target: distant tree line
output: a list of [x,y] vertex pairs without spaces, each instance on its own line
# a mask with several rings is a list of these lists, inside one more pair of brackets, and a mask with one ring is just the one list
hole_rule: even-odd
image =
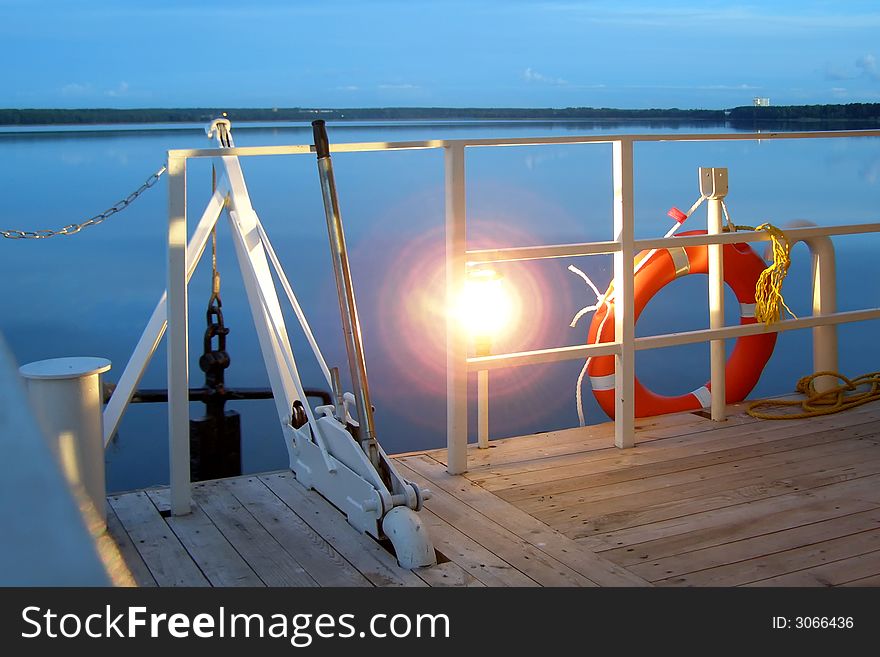
[[812,105],[769,106],[761,107],[750,106],[733,108],[729,113],[729,119],[734,121],[745,120],[787,121],[792,120],[826,121],[865,121],[880,122],[880,103],[854,103],[850,104]]
[[560,120],[653,120],[660,119],[686,121],[729,122],[737,124],[753,123],[759,121],[839,121],[880,123],[880,104],[855,103],[843,105],[809,105],[801,106],[739,107],[728,110],[666,109],[624,109],[579,107],[557,108],[449,108],[434,107],[414,108],[407,107],[322,109],[316,108],[197,108],[91,109],[0,109],[0,125],[49,125],[53,124],[84,125],[94,124],[207,122],[225,113],[234,121],[309,121],[319,117],[329,120],[417,120],[422,119],[455,120],[480,119],[523,120],[527,119]]

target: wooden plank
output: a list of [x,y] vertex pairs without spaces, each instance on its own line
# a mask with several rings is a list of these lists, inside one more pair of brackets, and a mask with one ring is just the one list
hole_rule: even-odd
[[303,520],[373,584],[377,586],[426,586],[425,582],[411,571],[400,567],[393,556],[383,547],[370,537],[359,532],[349,525],[341,513],[315,491],[306,491],[289,471],[284,473],[260,475],[262,482],[288,506],[296,512]]
[[[116,586],[157,587],[156,582],[109,503],[107,501],[106,506],[107,528],[106,535],[116,546],[116,555],[123,564],[132,581],[122,584],[117,577],[111,575],[111,579]],[[102,560],[107,564],[107,559],[102,556]],[[108,568],[113,568],[111,563]]]
[[880,587],[880,574],[878,574],[842,583],[840,586],[849,587]]
[[[181,516],[169,516],[166,522],[212,585],[225,587],[248,586],[260,587],[265,585],[202,510],[196,506],[189,515]],[[163,488],[146,491],[158,509],[170,507],[169,489]]]
[[[717,526],[710,525],[693,531],[602,552],[603,556],[626,567],[681,555],[687,555],[741,541],[766,538],[774,542],[777,536],[784,537],[792,531],[803,529],[807,535],[816,535],[818,540],[831,539],[836,531],[846,533],[849,527],[860,526],[877,512],[876,508],[852,513],[835,499],[806,503],[794,510],[786,508],[776,511],[765,511],[758,515]],[[711,558],[711,553],[707,553],[706,559]]]
[[[509,531],[488,517],[484,516],[441,489],[433,489],[431,498],[426,504],[426,508],[463,533],[529,577],[542,586],[596,586],[595,582],[571,569]],[[428,481],[408,468],[398,464],[401,472],[407,478],[428,489]]]
[[254,517],[306,570],[311,577],[321,586],[333,586],[364,587],[371,586],[370,582],[362,575],[329,544],[271,491],[262,482],[258,477],[241,477],[224,481],[225,486]]
[[[807,569],[815,573],[815,569],[825,564],[855,557],[863,554],[880,550],[880,528],[811,544],[731,564],[727,564],[658,581],[656,585],[693,586],[735,586],[782,576]],[[872,574],[880,573],[880,560],[874,564],[875,570]]]
[[[607,477],[601,475],[587,475],[583,478],[585,487],[573,490],[514,500],[515,505],[528,510],[533,506],[548,513],[554,508],[566,509],[577,503],[602,501],[634,495],[644,496],[672,486],[685,486],[719,479],[734,474],[741,474],[778,469],[782,475],[790,471],[784,466],[800,464],[830,455],[842,457],[857,450],[867,450],[880,455],[880,445],[867,438],[854,438],[835,434],[825,437],[807,436],[754,447],[728,451],[709,457],[679,459],[663,464],[665,472],[657,475],[655,467],[632,467],[633,478]],[[509,498],[504,492],[499,497]],[[609,483],[598,483],[612,479]]]
[[[482,471],[500,467],[525,460],[538,461],[556,456],[574,453],[588,453],[593,451],[613,448],[613,422],[585,427],[512,438],[502,441],[492,441],[490,449],[479,450],[474,446],[468,450],[469,469],[474,477]],[[667,438],[717,430],[717,425],[709,420],[689,413],[670,417],[685,419],[675,422],[666,417],[639,420],[637,426],[636,444],[643,444]],[[731,426],[757,423],[754,419],[748,416],[734,415],[729,419]],[[429,456],[438,455],[437,461],[445,464],[445,456],[440,457],[438,452],[430,451]]]
[[807,421],[792,421],[767,432],[767,423],[745,428],[724,426],[715,430],[675,437],[626,450],[608,449],[587,454],[578,452],[514,464],[483,473],[475,473],[470,478],[487,489],[493,491],[536,484],[543,485],[549,480],[560,480],[583,475],[586,463],[590,474],[621,470],[627,474],[633,467],[661,463],[678,458],[698,459],[702,455],[710,455],[738,448],[756,446],[824,431],[844,432],[846,427],[868,424],[876,426],[876,417],[862,413],[847,414],[845,421],[837,422],[829,418]]
[[424,508],[420,512],[420,516],[427,529],[436,549],[451,561],[457,564],[465,571],[489,587],[537,587],[539,584],[494,553],[467,536],[428,509]]
[[[638,551],[634,548],[626,548],[629,552],[614,551],[630,569],[651,581],[667,578],[758,557],[769,554],[880,527],[880,509],[872,509],[868,511],[846,515],[770,532],[742,537],[743,524],[736,526],[731,533],[717,532],[717,544],[706,547],[698,547],[706,541],[701,537],[694,549],[679,540],[674,554],[661,555],[669,549],[664,542],[647,549],[640,545]],[[608,558],[615,558],[609,553],[604,553]]]
[[425,456],[400,459],[403,464],[426,479],[433,490],[442,491],[454,497],[472,509],[474,513],[497,522],[520,540],[528,543],[574,571],[603,586],[647,586],[646,581],[614,563],[580,546],[563,535],[464,478],[449,475],[441,464]]
[[429,586],[436,587],[485,587],[486,585],[481,582],[456,563],[450,561],[442,563],[430,567],[420,568],[415,571]]
[[193,484],[193,495],[196,502],[222,533],[229,542],[267,586],[317,586],[315,580],[311,578],[301,564],[276,541],[227,489],[222,480]]
[[876,508],[880,505],[876,500],[880,476],[872,475],[818,488],[793,492],[764,499],[743,500],[739,503],[678,516],[666,520],[646,523],[614,531],[600,531],[577,541],[583,545],[596,550],[619,548],[700,530],[726,531],[732,525],[743,522],[753,523],[767,515],[785,513],[793,526],[809,523],[816,518],[814,504],[829,503],[830,513],[824,517],[834,517]]
[[114,495],[108,498],[113,509],[158,586],[210,586],[208,581],[149,499],[145,492],[141,491],[120,495]]
[[[778,454],[729,462],[716,469],[703,468],[654,479],[628,488],[636,488],[632,492],[615,488],[610,490],[592,488],[585,491],[577,491],[519,502],[519,507],[552,526],[563,529],[588,517],[606,517],[617,514],[643,510],[647,498],[654,509],[664,504],[705,497],[730,490],[743,490],[752,486],[768,486],[768,494],[778,481],[784,487],[792,488],[787,482],[796,477],[852,465],[864,461],[873,461],[880,457],[880,445],[867,441],[848,440],[824,445],[818,445]],[[759,497],[763,491],[756,490]]]
[[835,586],[880,575],[880,551],[874,551],[803,570],[749,583],[748,586],[759,586],[763,587],[774,586],[796,587],[807,586]]
[[605,458],[587,458],[552,471],[533,471],[518,475],[498,478],[482,486],[511,501],[643,479],[695,468],[792,450],[800,447],[844,440],[851,437],[877,435],[880,430],[880,425],[873,421],[844,428],[840,427],[822,430],[814,426],[807,432],[805,427],[761,434],[751,434],[699,444],[687,443],[674,448],[656,443],[646,447],[638,447],[623,453],[612,453]]
[[660,429],[665,437],[649,442],[639,442],[635,448],[624,450],[608,448],[604,450],[580,451],[575,444],[569,450],[560,450],[550,457],[539,457],[533,453],[524,452],[519,459],[511,459],[507,462],[483,467],[474,467],[468,477],[491,490],[504,484],[492,481],[495,477],[514,476],[542,470],[549,471],[543,475],[535,474],[533,481],[539,481],[550,472],[565,471],[566,466],[575,466],[585,460],[610,458],[668,449],[686,447],[693,453],[696,445],[706,448],[706,452],[733,446],[750,444],[776,436],[789,437],[811,432],[864,423],[879,420],[873,405],[869,404],[852,410],[844,414],[772,423],[755,421],[744,426],[728,421],[721,424],[709,422],[711,426],[700,431],[685,430],[677,433],[675,427]]
[[[708,491],[702,495],[650,505],[642,509],[625,509],[599,516],[582,518],[573,511],[570,518],[556,525],[557,529],[575,538],[594,538],[621,531],[712,512],[719,512],[729,507],[737,508],[749,503],[754,504],[767,501],[795,492],[813,489],[829,488],[875,475],[877,472],[862,473],[850,462],[827,470],[750,484],[735,488],[729,488],[719,491]],[[868,491],[863,491],[868,497],[862,498],[873,502]]]

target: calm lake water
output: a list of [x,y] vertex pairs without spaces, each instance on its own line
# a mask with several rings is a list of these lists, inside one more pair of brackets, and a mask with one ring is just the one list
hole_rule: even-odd
[[[350,251],[380,440],[389,453],[441,446],[445,443],[445,365],[443,319],[443,155],[436,150],[335,156],[334,165]],[[163,180],[126,211],[75,236],[36,241],[0,240],[0,275],[7,291],[0,328],[19,362],[73,355],[103,356],[114,363],[105,380],[117,380],[166,282],[167,180]],[[665,212],[673,205],[685,211],[698,196],[697,167],[728,167],[730,183],[728,202],[735,223],[753,225],[767,220],[781,227],[794,219],[832,225],[880,220],[880,139],[639,144],[635,150],[636,237],[660,236],[671,226]],[[81,221],[127,195],[162,164],[169,148],[209,147],[202,125],[20,130],[0,128],[0,176],[4,200],[0,213],[0,228],[43,229]],[[611,147],[607,144],[474,150],[467,155],[469,238],[473,247],[525,245],[612,239]],[[248,158],[242,163],[254,203],[331,366],[346,366],[314,156]],[[609,256],[498,266],[522,297],[521,318],[514,331],[493,346],[498,352],[575,344],[585,339],[589,318],[570,329],[572,315],[595,300],[583,282],[565,269],[575,263],[604,288],[612,276]],[[575,426],[574,386],[581,362],[493,372],[489,430],[496,437]],[[332,142],[664,132],[730,132],[731,128],[713,125],[565,122],[364,122],[328,126]],[[131,406],[107,455],[109,491],[167,482],[166,405]],[[218,256],[232,365],[225,376],[229,386],[268,386],[225,220],[218,231]],[[667,287],[647,307],[636,329],[639,335],[707,327],[705,277],[690,276]],[[681,394],[702,385],[708,377],[708,345],[639,352],[636,371],[643,383],[664,394]],[[880,306],[874,261],[880,241],[875,236],[836,237],[840,310]],[[287,460],[272,400],[230,403],[242,416],[245,472],[285,468]],[[753,397],[791,391],[797,378],[811,372],[809,330],[783,333]],[[877,369],[874,322],[840,328],[841,370],[852,375]],[[192,385],[202,384],[198,361],[209,292],[210,261],[205,259],[190,284]],[[233,125],[237,146],[312,142],[309,125]],[[802,244],[796,248],[784,298],[797,315],[810,313],[808,252]],[[210,162],[190,163],[188,196],[191,231],[211,192]],[[326,387],[290,312],[289,327],[305,386]],[[165,387],[165,351],[161,346],[141,383],[142,387]],[[588,423],[607,420],[585,389]],[[690,221],[692,229],[706,227],[703,208]],[[202,414],[201,404],[192,404],[193,417]]]

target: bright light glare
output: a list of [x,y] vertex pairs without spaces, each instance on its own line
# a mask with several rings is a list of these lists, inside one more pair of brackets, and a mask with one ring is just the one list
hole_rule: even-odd
[[490,269],[479,269],[469,272],[457,311],[458,319],[473,338],[484,338],[496,337],[512,324],[517,309],[514,297],[501,275]]

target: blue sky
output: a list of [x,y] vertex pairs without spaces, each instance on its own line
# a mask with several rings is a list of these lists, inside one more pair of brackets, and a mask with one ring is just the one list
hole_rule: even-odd
[[0,0],[0,49],[4,66],[0,73],[0,107],[323,106],[484,106],[563,107],[569,106],[723,108],[751,103],[753,96],[768,96],[774,104],[880,102],[880,0],[783,0],[746,4],[700,0],[535,1],[523,0],[420,1],[416,0],[212,0],[148,0]]

